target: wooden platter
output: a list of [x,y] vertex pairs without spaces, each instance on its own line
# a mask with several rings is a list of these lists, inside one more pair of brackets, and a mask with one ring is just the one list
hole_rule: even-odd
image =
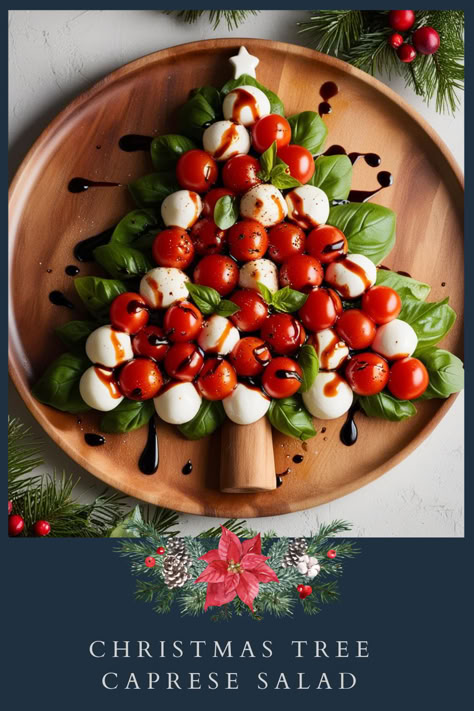
[[[340,92],[331,102],[334,111],[325,118],[329,129],[328,145],[340,144],[349,151],[376,152],[382,157],[381,168],[394,174],[394,186],[381,192],[374,201],[391,208],[398,214],[397,244],[384,263],[432,285],[431,301],[448,296],[459,318],[443,345],[462,357],[463,271],[463,193],[461,173],[445,145],[419,115],[385,85],[347,64],[305,48],[273,41],[228,39],[197,42],[153,53],[118,69],[70,104],[44,131],[22,163],[10,189],[10,296],[9,361],[11,377],[29,409],[52,439],[79,464],[110,485],[140,499],[184,512],[212,516],[252,517],[288,513],[328,502],[363,486],[399,463],[426,437],[448,410],[453,399],[422,403],[415,418],[398,424],[358,416],[359,440],[351,449],[339,443],[339,431],[344,419],[316,423],[320,433],[303,448],[303,444],[274,432],[276,472],[293,469],[276,491],[254,494],[225,494],[218,492],[219,434],[198,442],[185,441],[174,427],[159,424],[160,468],[156,475],[144,476],[136,466],[147,436],[146,427],[127,435],[108,435],[105,447],[91,448],[84,443],[84,433],[98,431],[98,414],[66,415],[34,401],[29,386],[62,349],[53,334],[53,327],[83,315],[70,277],[65,274],[65,265],[74,264],[73,247],[78,241],[111,226],[133,206],[125,188],[97,189],[74,195],[67,191],[68,180],[76,176],[125,183],[153,169],[146,153],[126,153],[118,148],[119,138],[126,133],[153,134],[175,131],[175,113],[193,87],[210,84],[220,87],[231,75],[228,59],[243,44],[260,59],[257,78],[282,98],[288,115],[319,106],[319,88],[325,81],[335,81]],[[362,190],[376,187],[376,172],[360,161],[355,166],[353,184]],[[76,312],[52,305],[47,296],[52,289],[62,290],[78,307]],[[80,275],[100,274],[98,267],[83,263]],[[183,476],[180,469],[189,458],[194,463],[191,476]],[[292,463],[293,454],[304,454],[302,464]]]

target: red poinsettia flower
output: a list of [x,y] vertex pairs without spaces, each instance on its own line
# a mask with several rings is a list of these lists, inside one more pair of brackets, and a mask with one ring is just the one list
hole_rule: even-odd
[[265,562],[268,558],[262,555],[260,534],[241,543],[238,537],[222,525],[222,533],[218,548],[210,551],[200,558],[209,564],[194,583],[207,582],[207,592],[204,610],[211,606],[220,606],[233,600],[236,595],[253,611],[253,601],[258,594],[259,584],[272,581],[279,582],[275,573]]

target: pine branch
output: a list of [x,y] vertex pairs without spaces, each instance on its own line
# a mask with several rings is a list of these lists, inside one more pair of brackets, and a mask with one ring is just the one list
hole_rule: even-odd
[[320,10],[313,14],[308,21],[298,23],[300,33],[305,33],[309,46],[319,51],[337,56],[346,51],[359,39],[362,29],[362,12],[358,10]]
[[242,23],[252,16],[256,16],[259,12],[258,10],[164,10],[165,14],[171,14],[175,15],[186,23],[193,24],[201,18],[205,13],[209,14],[209,21],[212,26],[213,30],[217,29],[221,22],[226,22],[229,31],[237,28]]
[[[241,538],[250,538],[257,534],[256,532],[250,529],[245,527],[246,521],[235,519],[230,519],[225,522],[222,525]],[[198,538],[219,538],[222,531],[221,526],[211,528],[199,534]]]
[[13,500],[25,493],[28,488],[37,485],[41,478],[38,476],[25,478],[27,474],[31,473],[34,469],[43,464],[42,451],[38,439],[32,435],[31,429],[26,427],[20,420],[9,416],[8,421],[8,496],[9,500]]

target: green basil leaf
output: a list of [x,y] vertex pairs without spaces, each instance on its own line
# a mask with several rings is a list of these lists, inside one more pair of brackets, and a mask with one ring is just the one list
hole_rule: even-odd
[[88,311],[97,319],[105,323],[109,323],[109,307],[113,300],[119,295],[127,291],[125,284],[119,280],[107,279],[91,276],[79,277],[74,280],[74,285],[78,294]]
[[298,310],[303,306],[309,295],[292,289],[288,286],[286,286],[272,295],[272,299],[271,304],[276,310],[287,313],[292,313]]
[[260,282],[257,282],[257,286],[262,296],[267,304],[271,305],[273,300],[273,295],[269,288],[264,284]]
[[98,328],[96,322],[81,320],[76,320],[74,321],[70,321],[54,329],[61,341],[69,348],[74,351],[84,352],[85,343],[91,332]]
[[350,252],[364,255],[377,264],[390,252],[394,245],[395,241],[396,215],[392,210],[372,203],[350,203],[331,208],[327,223],[339,228],[347,238]]
[[270,182],[279,189],[287,189],[301,186],[301,182],[296,179],[290,174],[288,165],[279,159],[277,159],[277,164],[272,170],[270,176]]
[[203,399],[200,409],[193,419],[188,422],[178,426],[179,431],[188,439],[193,440],[200,439],[213,433],[226,419],[226,415],[221,401],[208,401]]
[[225,195],[217,200],[215,205],[213,218],[216,225],[223,230],[229,229],[237,220],[239,216],[238,198],[229,195]]
[[222,96],[224,96],[234,89],[240,86],[253,86],[259,88],[268,97],[270,104],[270,113],[275,113],[284,116],[285,114],[283,103],[276,94],[261,84],[254,78],[248,75],[244,74],[235,79],[230,80],[222,87],[221,92]]
[[174,169],[178,160],[184,153],[197,147],[195,143],[187,137],[176,134],[168,134],[154,138],[151,144],[151,156],[154,168],[158,171],[168,171]]
[[348,155],[336,155],[334,156],[321,156],[315,160],[315,171],[310,181],[311,184],[323,190],[326,194],[329,200],[338,200],[347,199],[351,188],[352,174],[353,167]]
[[225,299],[221,299],[214,312],[222,316],[227,317],[235,313],[240,310],[240,307],[232,301]]
[[448,305],[448,298],[438,302],[421,302],[407,295],[403,299],[401,312],[399,318],[405,321],[411,325],[415,331],[418,338],[418,344],[414,355],[418,355],[422,350],[430,346],[434,346],[446,335],[453,325],[456,319],[456,314],[452,308]]
[[129,191],[137,205],[144,208],[151,207],[158,207],[165,198],[170,194],[181,189],[174,173],[162,172],[158,172],[143,176],[132,182],[128,186]]
[[155,411],[153,400],[139,401],[135,401],[128,399],[124,399],[116,408],[104,414],[101,419],[100,424],[101,431],[108,433],[126,433],[138,429],[147,424]]
[[313,424],[312,418],[304,406],[299,395],[286,398],[278,399],[272,399],[268,412],[269,419],[273,427],[284,434],[304,441],[311,438],[317,434]]
[[129,213],[118,223],[113,232],[111,237],[110,242],[126,246],[131,246],[136,247],[138,240],[154,228],[159,229],[160,221],[156,214],[153,210],[136,209]]
[[376,417],[386,419],[392,421],[400,421],[416,414],[416,409],[413,403],[407,400],[399,400],[385,392],[381,392],[375,395],[359,397],[360,404],[367,416],[372,417]]
[[222,98],[219,90],[212,86],[204,86],[192,90],[190,94],[191,98],[197,94],[202,95],[213,109],[215,113],[217,118],[219,118],[222,112]]
[[464,369],[462,361],[456,356],[448,351],[433,347],[430,347],[420,353],[418,357],[424,364],[428,370],[429,378],[429,384],[427,389],[420,399],[447,398],[452,394],[458,392],[464,388]]
[[299,390],[304,393],[309,390],[314,382],[319,371],[319,360],[316,352],[314,346],[308,344],[304,344],[301,349],[298,356],[298,363],[302,369],[303,373],[303,381]]
[[109,243],[109,244],[97,247],[93,252],[95,260],[105,269],[111,277],[125,280],[142,276],[152,268],[152,264],[142,251],[116,243]]
[[291,128],[292,133],[291,138],[291,143],[302,146],[313,154],[317,153],[321,148],[325,142],[328,130],[318,113],[311,111],[304,111],[288,118]]
[[276,141],[274,141],[268,149],[267,149],[261,154],[259,159],[261,170],[258,175],[262,181],[268,181],[275,164],[276,159],[277,149]]
[[179,130],[187,136],[193,139],[200,140],[207,124],[214,122],[218,115],[203,93],[196,93],[178,110],[178,122]]
[[85,354],[81,355],[69,353],[64,353],[51,364],[33,387],[32,392],[33,396],[42,403],[62,411],[76,414],[90,409],[83,400],[79,391],[79,382],[82,375],[91,364]]
[[186,286],[194,302],[204,315],[208,315],[215,312],[221,301],[220,294],[214,288],[188,282],[186,282]]
[[402,298],[404,294],[409,294],[416,299],[423,301],[427,298],[431,290],[430,285],[416,280],[410,277],[405,276],[389,270],[383,269],[377,269],[377,275],[376,284],[390,287],[397,291]]

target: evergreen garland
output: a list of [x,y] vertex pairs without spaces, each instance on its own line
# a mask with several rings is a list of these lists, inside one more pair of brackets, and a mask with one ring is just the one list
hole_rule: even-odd
[[222,21],[226,23],[229,31],[235,29],[243,22],[251,16],[257,15],[259,11],[253,10],[166,10],[164,14],[173,14],[188,24],[192,24],[199,20],[203,15],[207,13],[209,22],[213,25],[213,29],[216,30]]

